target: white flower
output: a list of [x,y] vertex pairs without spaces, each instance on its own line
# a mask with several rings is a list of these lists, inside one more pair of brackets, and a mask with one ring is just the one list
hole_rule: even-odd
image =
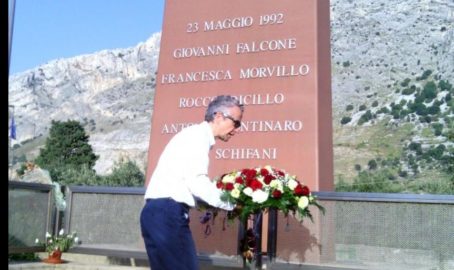
[[308,206],[309,202],[309,200],[306,196],[302,196],[299,200],[298,203],[298,207],[302,209],[304,209]]
[[75,237],[74,240],[75,243],[78,243],[79,242],[79,238],[77,237]]
[[243,191],[243,193],[247,195],[248,196],[252,196],[253,191],[250,187],[246,187]]
[[46,238],[50,238],[51,236],[49,232],[46,232]]
[[290,189],[293,190],[295,189],[298,184],[298,182],[293,179],[291,179],[287,182],[289,183],[287,184]]
[[38,244],[39,243],[39,239],[37,237],[35,240],[35,244]]
[[59,235],[62,236],[64,233],[64,229],[62,229],[59,231]]
[[230,175],[227,175],[222,178],[222,182],[225,183],[234,183],[235,181],[235,176],[232,175],[232,174],[228,174]]
[[252,198],[253,202],[259,203],[263,203],[264,202],[268,199],[269,193],[262,190],[257,190],[252,193]]
[[238,197],[239,199],[240,194],[240,190],[236,188],[235,188],[231,191],[231,195],[232,197],[237,199]]
[[283,192],[283,185],[281,181],[276,179],[272,180],[270,183],[270,187],[271,187],[280,191]]

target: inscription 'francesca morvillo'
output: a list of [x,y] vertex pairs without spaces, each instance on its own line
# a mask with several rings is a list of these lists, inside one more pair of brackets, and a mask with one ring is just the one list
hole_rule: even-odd
[[[239,72],[239,78],[242,79],[269,78],[274,77],[288,77],[305,76],[309,74],[311,68],[306,64],[299,65],[281,65],[257,67],[241,68]],[[232,80],[232,74],[230,70],[209,70],[207,71],[193,71],[181,73],[166,73],[161,76],[161,84],[176,84],[198,82],[223,81],[228,80]]]

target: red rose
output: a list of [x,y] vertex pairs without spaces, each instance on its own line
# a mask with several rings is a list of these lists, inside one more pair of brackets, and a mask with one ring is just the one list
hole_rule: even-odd
[[250,169],[245,168],[247,169],[242,169],[241,174],[246,175],[249,170]]
[[272,197],[277,199],[281,198],[282,194],[282,192],[278,190],[274,190],[272,193]]
[[250,183],[249,187],[254,191],[258,189],[261,189],[263,185],[262,184],[261,182],[256,179],[253,179]]
[[294,192],[297,196],[308,196],[310,193],[310,191],[308,187],[306,186],[304,186],[300,184],[299,184],[295,187]]
[[268,175],[269,175],[269,171],[267,169],[263,168],[261,169],[260,170],[260,174],[265,177]]
[[238,177],[235,179],[235,183],[242,184],[244,184],[244,179],[243,181],[242,177],[238,176],[240,177]]
[[285,175],[285,173],[279,170],[278,169],[277,173],[279,176],[284,177]]
[[223,184],[222,181],[218,181],[216,184],[216,186],[218,189],[222,189],[223,188]]
[[255,179],[245,179],[245,185],[249,187],[251,184],[251,182]]
[[302,191],[304,197],[305,196],[309,196],[310,194],[310,188],[309,190],[308,186],[303,186],[303,193]]
[[302,192],[303,192],[301,184],[299,184],[295,187],[294,192],[294,194],[298,196],[302,196]]
[[244,174],[247,180],[248,179],[252,179],[256,177],[256,171],[253,169],[247,169],[246,172],[245,170],[242,171],[245,171],[244,173]]
[[272,175],[269,174],[264,177],[264,182],[268,185],[269,185],[271,181],[275,179],[276,178]]
[[233,183],[226,183],[225,188],[225,190],[229,191],[233,190],[234,187]]

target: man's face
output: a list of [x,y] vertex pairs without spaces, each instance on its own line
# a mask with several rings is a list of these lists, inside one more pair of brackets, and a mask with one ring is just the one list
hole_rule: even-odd
[[227,109],[227,113],[218,112],[216,116],[216,117],[220,117],[219,121],[218,132],[217,138],[218,138],[223,141],[227,142],[231,137],[235,135],[238,130],[241,126],[242,113],[240,108],[238,107],[232,107]]

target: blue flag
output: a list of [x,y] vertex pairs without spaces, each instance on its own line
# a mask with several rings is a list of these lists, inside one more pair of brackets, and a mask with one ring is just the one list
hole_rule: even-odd
[[16,139],[16,125],[14,119],[14,115],[11,119],[10,135],[10,138],[15,139]]

